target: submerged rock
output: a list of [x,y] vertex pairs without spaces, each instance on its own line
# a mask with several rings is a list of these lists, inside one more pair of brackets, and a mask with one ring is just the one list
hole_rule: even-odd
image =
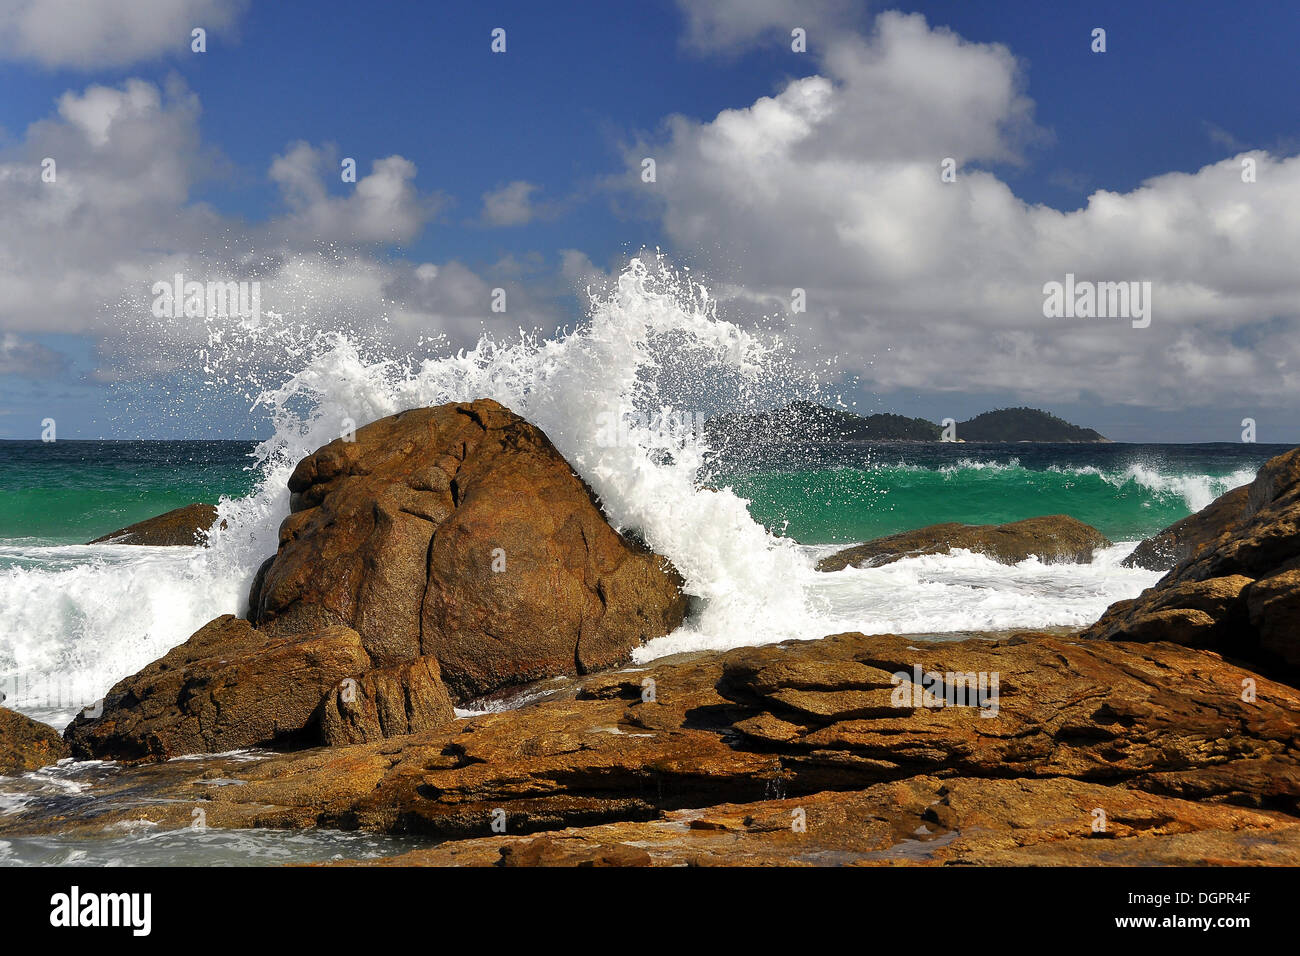
[[541,677],[580,673],[617,665],[646,640],[669,633],[681,623],[687,606],[680,576],[665,559],[610,528],[591,492],[540,430],[492,400],[402,412],[356,430],[355,441],[336,440],[300,462],[289,481],[292,513],[280,528],[280,549],[259,574],[250,599],[250,618],[269,633],[289,633],[333,624],[355,628],[375,666],[389,666],[432,656],[453,696],[460,701]]
[[6,708],[0,708],[0,775],[12,775],[36,770],[68,756],[68,749],[56,730],[45,724]]
[[192,546],[199,542],[202,534],[210,530],[217,520],[217,510],[212,504],[194,503],[136,523],[95,539],[89,544],[100,544],[104,543],[159,546]]
[[965,549],[986,555],[1003,564],[1016,564],[1034,555],[1046,563],[1086,563],[1091,561],[1095,550],[1110,546],[1111,542],[1096,529],[1067,515],[1052,515],[1032,518],[1000,525],[969,525],[953,522],[939,524],[884,537],[840,551],[819,561],[816,569],[820,571],[837,571],[849,566],[860,568],[881,566],[904,558],[933,554],[946,554],[955,549]]
[[1114,603],[1084,635],[1089,638],[1134,641],[1169,641],[1210,649],[1293,683],[1300,681],[1300,520],[1300,448],[1268,460],[1250,485],[1222,497],[1185,523],[1188,554],[1158,582],[1135,599]]

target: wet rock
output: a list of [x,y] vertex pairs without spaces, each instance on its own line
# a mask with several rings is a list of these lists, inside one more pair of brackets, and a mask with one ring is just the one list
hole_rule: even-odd
[[628,821],[554,831],[543,838],[505,835],[451,841],[358,866],[403,866],[582,865],[582,860],[620,860],[625,853],[630,862],[615,865],[693,866],[934,865],[1293,865],[1300,857],[1300,821],[1285,815],[1225,805],[1211,804],[1060,778],[1034,779],[943,778],[920,776],[848,792],[824,792],[798,797],[671,811],[652,821]]
[[[1167,640],[1211,649],[1292,684],[1300,682],[1300,633],[1295,626],[1300,617],[1300,577],[1295,573],[1300,567],[1300,452],[1299,448],[1272,459],[1263,466],[1255,480],[1235,497],[1245,501],[1235,520],[1223,521],[1223,497],[1197,516],[1205,532],[1198,547],[1138,598],[1113,604],[1083,635],[1088,638],[1131,641]],[[1211,540],[1210,533],[1215,527],[1223,530]]]
[[620,843],[607,844],[578,848],[564,845],[545,836],[527,842],[515,843],[501,847],[498,865],[504,867],[532,867],[536,866],[565,867],[651,866],[651,857],[644,849]]
[[105,697],[99,717],[80,714],[64,732],[72,753],[79,758],[164,759],[187,754],[228,751],[241,748],[299,746],[317,741],[322,698],[346,678],[368,668],[370,663],[356,632],[337,626],[289,636],[274,636],[258,631],[245,621],[228,615],[215,619],[163,657],[115,685]]
[[1165,571],[1212,548],[1221,537],[1237,530],[1247,518],[1249,486],[1241,486],[1222,495],[1205,508],[1171,525],[1152,537],[1142,541],[1122,563],[1126,567]]
[[1005,564],[1015,564],[1034,555],[1046,563],[1086,563],[1091,561],[1095,550],[1110,546],[1111,542],[1094,528],[1066,515],[1051,515],[998,525],[968,525],[957,523],[938,524],[881,538],[843,550],[820,560],[817,565],[818,571],[836,571],[848,567],[876,567],[909,557],[932,554],[946,554],[955,549],[964,549],[983,554]]
[[6,708],[0,708],[0,775],[12,775],[32,771],[53,763],[68,755],[68,750],[60,736],[52,727]]
[[212,504],[194,503],[136,523],[95,539],[90,544],[104,543],[159,546],[192,546],[201,541],[203,533],[210,530],[217,520],[217,510]]
[[428,656],[414,661],[385,668],[375,668],[344,681],[325,697],[322,707],[321,742],[331,745],[358,743],[414,733],[436,727],[454,719],[454,707],[439,675],[437,662]]
[[[1215,654],[1171,644],[1080,642],[1043,637],[1002,644],[980,641],[917,644],[907,637],[849,635],[702,655],[574,681],[565,693],[519,709],[478,716],[400,737],[278,754],[219,767],[240,786],[202,787],[209,826],[334,827],[429,835],[444,840],[491,839],[502,831],[515,836],[616,823],[654,823],[682,811],[829,795],[827,802],[852,802],[854,793],[910,786],[913,779],[964,779],[1002,788],[1020,785],[1045,794],[1045,781],[1060,781],[1061,793],[1107,794],[1131,807],[1134,793],[1186,802],[1175,807],[1186,830],[1217,827],[1229,817],[1192,817],[1196,807],[1229,806],[1296,822],[1300,812],[1300,692],[1225,662]],[[0,834],[21,827],[97,831],[122,819],[150,819],[162,825],[189,825],[182,814],[208,766],[197,760],[119,771],[82,815],[65,807],[49,817],[36,808],[0,821]],[[997,675],[996,698],[950,703],[945,693],[914,696],[916,675],[940,674],[946,688],[960,675]],[[1005,804],[987,803],[1003,829],[1016,830],[1014,789],[1004,789]],[[881,706],[881,686],[883,672],[900,692],[897,702]],[[885,826],[877,850],[895,845],[909,833]],[[950,829],[949,811],[937,807],[927,820]],[[639,697],[645,679],[654,680],[655,700]],[[806,686],[783,685],[780,673]]]

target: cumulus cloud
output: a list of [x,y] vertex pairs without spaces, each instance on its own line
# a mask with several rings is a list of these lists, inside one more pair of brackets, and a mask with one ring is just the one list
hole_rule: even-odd
[[127,3],[104,0],[8,0],[0,6],[0,57],[33,62],[49,68],[93,69],[124,66],[169,55],[191,55],[191,30],[199,26],[207,31],[209,38],[230,36],[248,5],[248,0],[131,0]]
[[119,87],[91,86],[83,91],[66,93],[59,99],[57,116],[32,124],[22,142],[0,154],[0,262],[0,325],[9,330],[82,332],[99,326],[105,318],[97,312],[121,284],[146,281],[151,250],[187,247],[202,248],[206,234],[222,231],[219,219],[208,207],[187,202],[192,186],[219,162],[217,155],[202,148],[197,131],[198,100],[178,82],[164,90],[144,81],[130,80]]
[[[30,126],[22,140],[0,155],[0,328],[4,371],[22,367],[39,376],[57,374],[67,366],[29,338],[34,331],[91,335],[104,365],[93,376],[102,382],[160,374],[202,364],[196,356],[226,335],[255,335],[259,328],[238,316],[222,320],[160,319],[152,314],[153,285],[180,274],[190,281],[259,282],[263,323],[291,323],[303,329],[382,330],[393,345],[442,336],[457,344],[471,343],[491,319],[491,289],[508,284],[511,326],[548,327],[555,322],[547,300],[513,284],[514,263],[477,273],[460,262],[414,263],[387,254],[393,244],[418,237],[440,204],[440,197],[417,190],[415,165],[399,155],[378,159],[355,184],[340,184],[338,159],[331,148],[296,142],[270,161],[266,176],[279,187],[287,209],[282,216],[252,223],[220,213],[194,197],[198,185],[229,164],[199,136],[199,98],[176,79],[162,87],[133,78],[117,86],[94,85],[62,95],[53,115]],[[247,361],[275,362],[274,355],[249,355]]]
[[321,240],[400,242],[410,240],[420,233],[442,204],[441,197],[420,195],[413,184],[417,169],[413,162],[396,155],[373,161],[370,174],[359,179],[346,196],[329,195],[326,180],[341,181],[339,159],[334,148],[317,148],[305,142],[296,142],[285,154],[275,157],[269,175],[281,188],[292,213],[279,227],[285,232],[309,235]]
[[[1300,242],[1300,158],[1256,152],[1234,156],[1196,171],[1155,176],[1130,193],[1095,190],[1079,210],[1066,212],[1024,202],[989,168],[1021,159],[1025,143],[1039,135],[1018,62],[1003,45],[971,43],[914,15],[886,13],[868,36],[839,35],[818,55],[818,74],[789,82],[778,94],[703,122],[671,117],[662,136],[627,150],[630,189],[651,200],[676,251],[703,265],[737,313],[788,312],[793,288],[806,289],[808,313],[789,316],[791,335],[863,361],[863,379],[874,388],[1013,392],[1038,401],[1095,400],[1173,408],[1226,400],[1292,401],[1300,381],[1300,277],[1293,255]],[[1086,281],[1151,281],[1154,299],[1153,324],[1144,330],[1117,319],[1045,319],[1043,285],[1069,272]],[[635,173],[646,154],[658,160],[657,184],[642,185]],[[941,181],[941,163],[954,160],[956,182]],[[1257,182],[1242,182],[1242,162],[1256,164]]]
[[515,226],[524,225],[533,220],[538,212],[531,198],[532,194],[538,190],[539,186],[522,180],[516,180],[483,195],[483,219],[487,224],[497,226]]

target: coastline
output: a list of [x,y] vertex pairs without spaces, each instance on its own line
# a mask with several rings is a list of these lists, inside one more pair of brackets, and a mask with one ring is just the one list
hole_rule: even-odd
[[[1195,607],[1210,623],[1184,615],[1158,632],[1121,623],[1099,640],[1098,624],[831,635],[671,654],[629,664],[640,649],[677,634],[688,614],[684,579],[669,560],[610,527],[597,499],[541,431],[493,401],[410,411],[376,422],[303,458],[287,479],[293,501],[276,549],[254,577],[245,617],[221,616],[115,687],[53,742],[78,758],[42,759],[0,783],[0,839],[35,852],[147,861],[153,852],[202,863],[210,834],[284,862],[380,865],[935,865],[1281,863],[1300,862],[1300,756],[1288,742],[1300,724],[1300,690],[1269,678],[1271,662],[1227,641],[1250,579]],[[994,525],[935,525],[853,546],[807,573],[841,591],[955,551],[1016,576],[1040,565],[1066,582],[1118,561],[1106,536],[1065,514]],[[1300,479],[1299,451],[1270,460],[1250,488],[1233,490],[1150,540],[1183,561],[1285,528]],[[232,531],[224,510],[190,505],[105,535],[109,548],[167,553]],[[562,600],[553,595],[555,574],[572,576]],[[427,616],[429,608],[460,608],[461,617]],[[960,587],[982,588],[965,564]],[[1276,555],[1250,574],[1267,578]],[[1141,596],[1167,587],[1177,568]]]

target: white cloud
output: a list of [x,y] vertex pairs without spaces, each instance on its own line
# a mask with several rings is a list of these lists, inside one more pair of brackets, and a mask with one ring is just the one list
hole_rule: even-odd
[[191,29],[202,26],[208,33],[210,52],[214,37],[229,37],[248,4],[247,0],[131,0],[122,3],[111,0],[6,0],[0,7],[0,57],[34,62],[49,68],[67,67],[87,70],[108,67],[120,67],[169,55],[191,55]]
[[417,170],[415,163],[396,155],[373,161],[370,174],[360,178],[345,196],[329,195],[327,181],[341,182],[340,165],[335,149],[318,149],[305,142],[298,142],[271,163],[270,176],[281,188],[292,213],[279,228],[289,234],[309,235],[321,240],[401,242],[417,237],[442,204],[441,198],[421,196],[413,185]]
[[483,220],[490,225],[499,226],[512,226],[525,225],[535,218],[537,211],[531,199],[532,194],[538,190],[538,186],[526,181],[518,180],[483,195]]
[[[881,14],[870,37],[842,35],[817,60],[821,74],[791,81],[780,93],[702,123],[674,116],[660,142],[638,143],[626,153],[631,191],[652,198],[674,248],[704,268],[738,312],[786,311],[793,287],[807,289],[808,313],[789,317],[792,336],[861,362],[864,380],[880,389],[1011,391],[1032,399],[1061,402],[1087,394],[1109,401],[1173,408],[1222,401],[1291,402],[1300,384],[1300,281],[1293,254],[1300,245],[1300,158],[1254,152],[1259,181],[1242,183],[1240,155],[1189,173],[1157,175],[1127,194],[1096,190],[1083,208],[1069,213],[1025,203],[996,175],[971,164],[1018,160],[1025,142],[1037,135],[1017,60],[1003,46],[970,43],[913,15]],[[1138,330],[1121,320],[1044,319],[1042,285],[1070,273],[1093,280],[1151,280],[1155,299],[1152,327]],[[644,186],[635,174],[646,154],[658,159],[658,183]],[[949,156],[960,165],[956,183],[942,183],[939,164]]]
[[[176,82],[165,91],[143,81],[129,80],[120,87],[91,86],[81,93],[67,93],[59,99],[58,116],[31,125],[24,141],[0,155],[0,266],[0,327],[10,330],[82,332],[106,321],[99,311],[122,283],[146,281],[151,250],[203,247],[206,235],[221,231],[220,219],[208,208],[187,202],[192,186],[219,160],[201,146],[197,132],[198,100]],[[52,159],[54,182],[43,181],[42,161]]]
[[[518,270],[512,262],[477,273],[460,262],[410,263],[386,255],[391,244],[419,236],[439,201],[415,188],[416,167],[400,155],[377,160],[356,184],[325,185],[340,169],[330,149],[297,142],[269,164],[268,177],[282,189],[287,214],[257,224],[221,214],[193,197],[197,184],[227,166],[221,154],[204,145],[198,131],[199,99],[176,79],[164,89],[134,78],[116,87],[95,85],[60,97],[57,114],[32,125],[20,141],[0,157],[0,372],[22,366],[49,376],[66,367],[54,353],[29,341],[31,332],[58,332],[94,336],[104,363],[95,377],[108,382],[194,365],[209,336],[251,332],[234,321],[156,320],[151,312],[152,285],[180,273],[190,280],[260,282],[263,312],[305,330],[385,329],[389,344],[400,345],[444,334],[456,345],[472,343],[491,314],[491,287],[508,282],[511,327],[551,326],[556,321],[547,302],[510,281]],[[42,181],[42,159],[54,158],[54,182]],[[249,363],[277,361],[269,352],[245,356]]]

